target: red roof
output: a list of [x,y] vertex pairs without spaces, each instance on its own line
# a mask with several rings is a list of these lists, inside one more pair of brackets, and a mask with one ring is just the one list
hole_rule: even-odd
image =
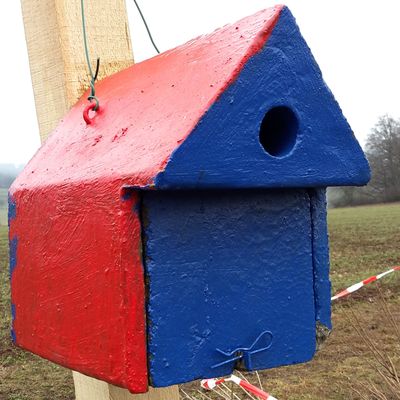
[[30,187],[79,182],[102,178],[123,179],[124,183],[136,186],[152,185],[155,176],[164,168],[172,153],[186,138],[212,104],[237,77],[247,60],[263,47],[278,19],[283,6],[275,6],[189,42],[146,61],[137,64],[98,83],[95,91],[100,101],[100,109],[91,125],[87,126],[82,117],[82,111],[87,104],[86,95],[78,102],[58,126],[15,183],[14,190],[28,182]]

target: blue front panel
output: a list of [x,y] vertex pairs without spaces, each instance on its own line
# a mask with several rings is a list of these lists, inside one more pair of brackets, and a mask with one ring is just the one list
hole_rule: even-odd
[[310,360],[315,351],[315,322],[310,199],[306,190],[290,190],[274,191],[245,191],[144,192],[142,212],[144,231],[144,246],[148,288],[148,345],[151,382],[153,386],[166,386],[203,377],[211,377],[229,374],[237,362],[249,369],[262,369]]

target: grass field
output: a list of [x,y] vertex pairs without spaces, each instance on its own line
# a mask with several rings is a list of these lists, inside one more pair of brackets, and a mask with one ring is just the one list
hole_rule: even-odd
[[7,189],[3,188],[0,188],[0,226],[6,226],[7,224]]
[[[381,350],[391,355],[400,372],[400,359],[394,355],[399,353],[400,345],[394,334],[388,325],[378,301],[376,286],[372,284],[353,295],[351,299],[341,301],[333,306],[334,330],[324,347],[319,351],[313,361],[302,365],[280,368],[262,372],[261,377],[265,389],[281,400],[342,399],[358,399],[351,387],[362,387],[372,381],[379,386],[382,380],[378,375],[373,362],[373,358],[367,346],[348,322],[354,318],[349,309],[359,317],[369,337],[375,340]],[[400,203],[389,205],[365,206],[354,208],[336,209],[329,211],[329,227],[331,242],[332,285],[334,291],[400,263]],[[0,400],[72,400],[74,396],[72,379],[69,371],[13,347],[9,338],[10,315],[9,310],[9,285],[7,257],[7,228],[0,225]],[[395,319],[400,322],[400,273],[385,278],[380,284]],[[198,384],[184,385],[184,390],[193,393]],[[198,400],[202,397],[194,395]]]

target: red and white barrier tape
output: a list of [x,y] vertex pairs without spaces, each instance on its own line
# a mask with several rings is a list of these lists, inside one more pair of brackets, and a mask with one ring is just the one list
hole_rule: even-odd
[[276,398],[267,393],[246,381],[234,375],[229,376],[231,377],[225,378],[218,378],[205,379],[201,381],[201,387],[208,390],[213,390],[220,384],[228,382],[232,382],[239,386],[245,390],[263,400],[277,400]]
[[346,296],[358,290],[362,287],[370,283],[378,280],[387,275],[392,273],[396,271],[400,271],[400,266],[395,266],[389,270],[380,274],[373,276],[370,277],[360,282],[355,284],[340,292],[331,298],[331,301],[334,301],[338,299]]

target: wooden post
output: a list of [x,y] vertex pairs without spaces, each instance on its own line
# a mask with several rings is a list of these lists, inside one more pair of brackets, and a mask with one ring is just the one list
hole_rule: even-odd
[[[33,87],[41,140],[44,141],[62,117],[79,98],[88,87],[89,79],[83,44],[80,0],[21,0]],[[133,58],[125,5],[125,0],[85,0],[86,25],[88,42],[94,68],[97,56],[101,59],[99,79],[125,68],[133,63]],[[73,373],[77,400],[179,400],[178,386],[161,389],[151,389],[149,393],[142,395],[132,395],[127,391],[75,372]]]
[[[88,69],[85,57],[82,35],[81,11],[80,0],[21,0],[34,94],[41,138],[42,142],[54,128],[60,119],[81,96],[88,87]],[[127,18],[124,0],[85,0],[86,27],[93,69],[98,56],[101,61],[99,80],[133,64],[133,59]]]

